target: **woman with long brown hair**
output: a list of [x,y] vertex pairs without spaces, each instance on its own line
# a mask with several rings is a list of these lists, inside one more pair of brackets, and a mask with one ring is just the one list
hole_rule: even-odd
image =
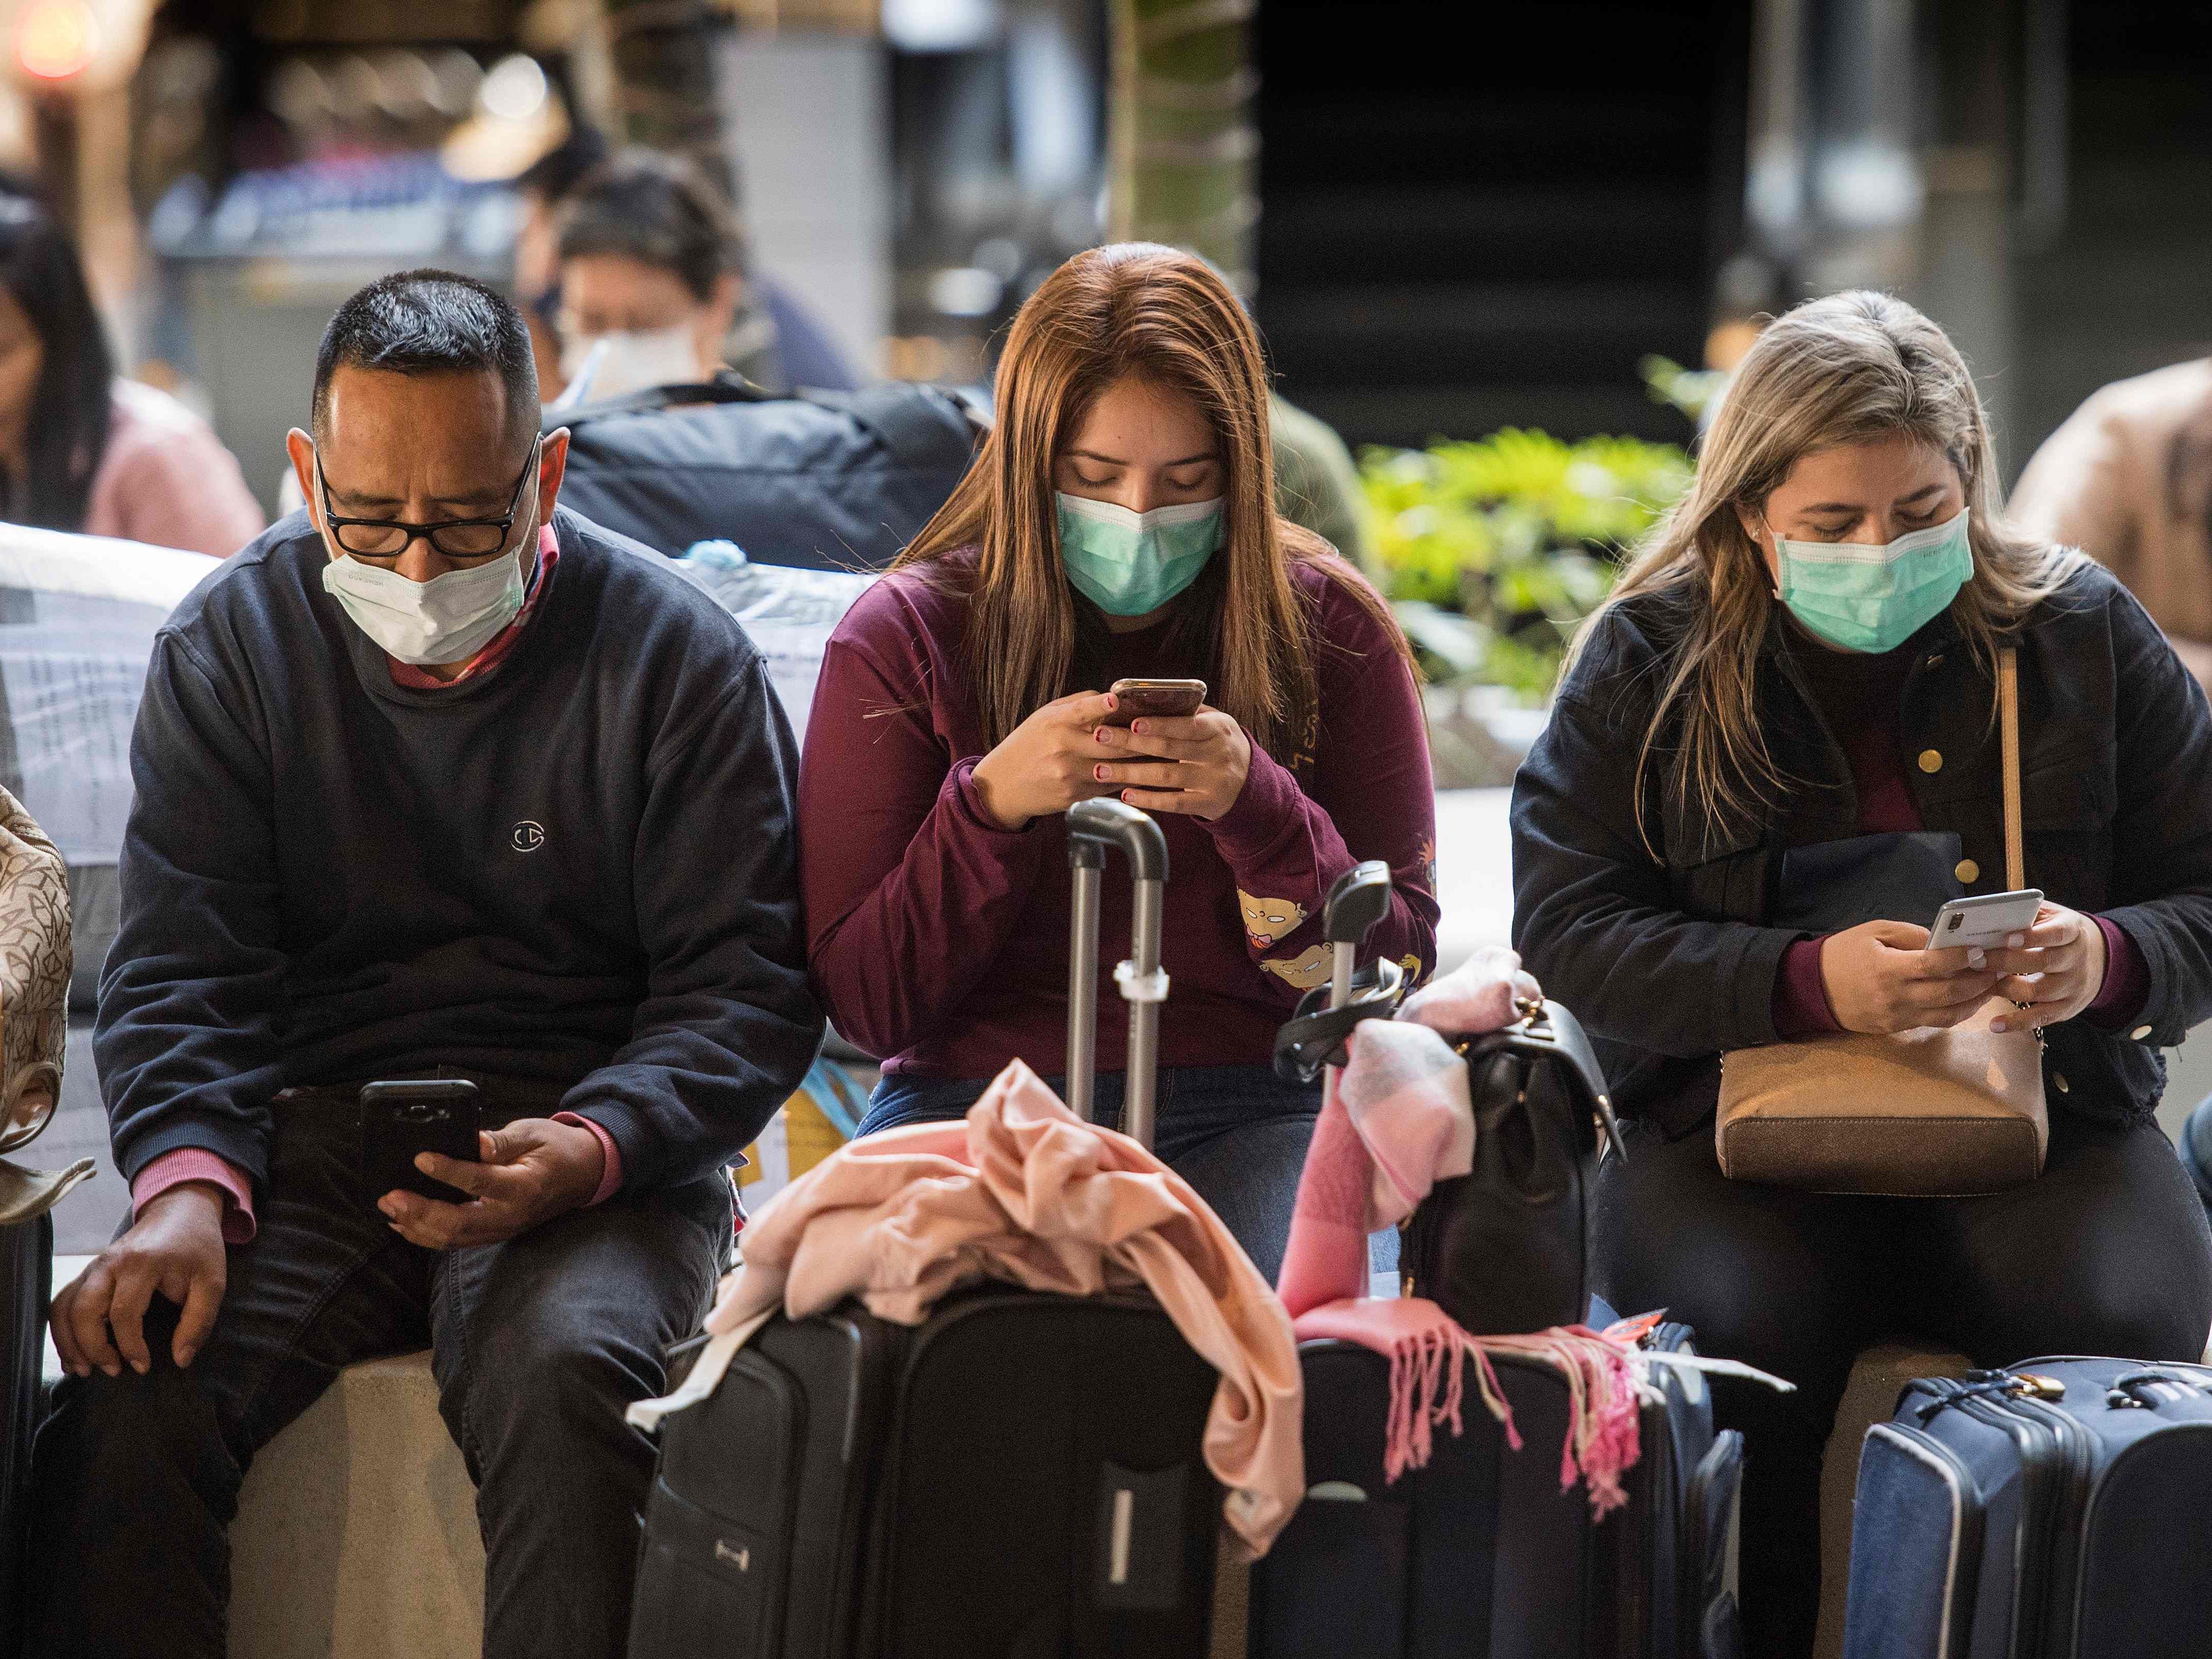
[[[1817,1513],[1822,1449],[1856,1353],[1881,1338],[1909,1334],[1993,1367],[2064,1352],[2194,1360],[2212,1327],[2212,1235],[2153,1113],[2165,1080],[2159,1052],[2212,1012],[2212,722],[2203,695],[2141,608],[2098,566],[2006,526],[1985,418],[1965,364],[1939,328],[1902,301],[1862,291],[1808,302],[1772,323],[1745,356],[1711,427],[1692,490],[1655,532],[1583,635],[1514,795],[1516,942],[1528,965],[1598,1039],[1629,1152],[1596,1176],[1594,1285],[1618,1309],[1670,1308],[1707,1351],[1743,1358],[1796,1382],[1797,1393],[1717,1389],[1719,1416],[1747,1432],[1742,1538],[1745,1651],[1785,1659],[1810,1650],[1820,1588]],[[1713,1129],[1723,1053],[1839,1032],[1890,1034],[1960,1026],[1996,994],[2016,1003],[1993,1026],[2041,1031],[2051,1123],[2041,1176],[1980,1198],[1844,1196],[1726,1178]],[[1947,900],[2006,887],[1997,664],[2017,653],[2026,883],[2045,895],[2032,925],[1990,950],[1931,949],[1929,927]]]
[[[1255,331],[1233,292],[1203,260],[1163,246],[1130,243],[1078,254],[1044,283],[1015,318],[997,374],[998,424],[959,489],[832,636],[811,710],[800,781],[802,869],[813,985],[840,1031],[886,1061],[864,1130],[962,1113],[1012,1057],[1054,1075],[1064,1054],[1069,903],[1063,812],[1077,800],[1112,793],[1157,817],[1169,841],[1170,876],[1164,959],[1173,981],[1162,1020],[1158,1149],[1217,1209],[1271,1278],[1279,1257],[1318,1091],[1279,1083],[1268,1068],[1275,1027],[1328,969],[1318,912],[1330,883],[1362,858],[1389,862],[1395,896],[1368,948],[1425,974],[1434,952],[1433,788],[1418,691],[1403,640],[1374,592],[1325,545],[1274,515],[1265,365]],[[1195,714],[1110,725],[1121,678],[1202,678],[1206,701]],[[1111,1021],[1098,1036],[1100,1120],[1118,1120],[1122,1036]],[[1105,953],[1127,954],[1127,914],[1109,869]]]

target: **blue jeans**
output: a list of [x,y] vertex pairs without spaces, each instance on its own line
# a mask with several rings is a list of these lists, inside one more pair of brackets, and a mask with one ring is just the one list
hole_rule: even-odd
[[[1212,1207],[1271,1285],[1278,1276],[1307,1147],[1321,1105],[1322,1086],[1285,1084],[1262,1066],[1164,1068],[1158,1078],[1154,1151]],[[988,1087],[989,1079],[915,1079],[886,1076],[873,1091],[861,1134],[908,1123],[961,1117]],[[1100,1073],[1095,1090],[1095,1118],[1103,1127],[1120,1128],[1124,1096],[1124,1073]],[[1064,1077],[1048,1077],[1048,1085],[1064,1096]]]

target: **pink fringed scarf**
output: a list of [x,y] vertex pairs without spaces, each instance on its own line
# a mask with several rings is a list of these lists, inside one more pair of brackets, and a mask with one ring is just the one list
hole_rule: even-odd
[[1297,1316],[1293,1328],[1300,1340],[1333,1339],[1353,1342],[1389,1357],[1391,1369],[1384,1464],[1386,1479],[1393,1483],[1409,1469],[1425,1467],[1433,1453],[1433,1426],[1443,1424],[1455,1437],[1462,1433],[1465,1361],[1473,1356],[1478,1395],[1516,1452],[1524,1444],[1492,1364],[1492,1355],[1510,1353],[1534,1358],[1561,1372],[1570,1393],[1569,1428],[1561,1449],[1561,1490],[1585,1482],[1594,1516],[1601,1517],[1626,1502],[1623,1478],[1640,1455],[1640,1390],[1647,1365],[1636,1344],[1662,1317],[1655,1313],[1621,1322],[1601,1333],[1577,1325],[1522,1335],[1475,1337],[1460,1328],[1437,1304],[1424,1298],[1352,1298],[1328,1304]]

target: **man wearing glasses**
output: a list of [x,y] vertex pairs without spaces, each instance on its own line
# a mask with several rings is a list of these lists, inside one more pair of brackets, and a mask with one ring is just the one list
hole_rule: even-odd
[[[760,659],[733,620],[648,552],[556,507],[568,434],[543,434],[526,325],[507,300],[469,279],[425,270],[379,281],[341,306],[322,341],[309,433],[288,441],[308,505],[227,562],[179,606],[157,639],[133,742],[136,800],[122,862],[122,927],[104,971],[95,1044],[118,1164],[131,1184],[133,1223],[55,1303],[52,1328],[68,1372],[34,1457],[33,1654],[223,1654],[228,1525],[251,1456],[353,1360],[431,1345],[445,1419],[476,1478],[487,1559],[487,1655],[619,1655],[652,1447],[622,1413],[664,1386],[663,1351],[696,1326],[732,1237],[726,1166],[799,1082],[823,1030],[805,982],[793,842],[793,742]],[[417,1167],[460,1190],[453,1202],[372,1183],[363,1165],[362,1084],[465,1078],[480,1091],[480,1163],[428,1158]]]

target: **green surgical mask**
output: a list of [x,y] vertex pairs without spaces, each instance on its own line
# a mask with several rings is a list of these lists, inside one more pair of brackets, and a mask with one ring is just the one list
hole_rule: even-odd
[[1948,607],[1973,572],[1967,509],[1951,520],[1880,545],[1795,541],[1775,537],[1779,565],[1779,598],[1800,623],[1822,640],[1848,650],[1877,654],[1894,649]]
[[1224,501],[1220,499],[1164,507],[1139,514],[1117,504],[1062,493],[1056,495],[1061,556],[1070,583],[1102,611],[1118,617],[1140,617],[1167,604],[1191,585],[1221,544]]

